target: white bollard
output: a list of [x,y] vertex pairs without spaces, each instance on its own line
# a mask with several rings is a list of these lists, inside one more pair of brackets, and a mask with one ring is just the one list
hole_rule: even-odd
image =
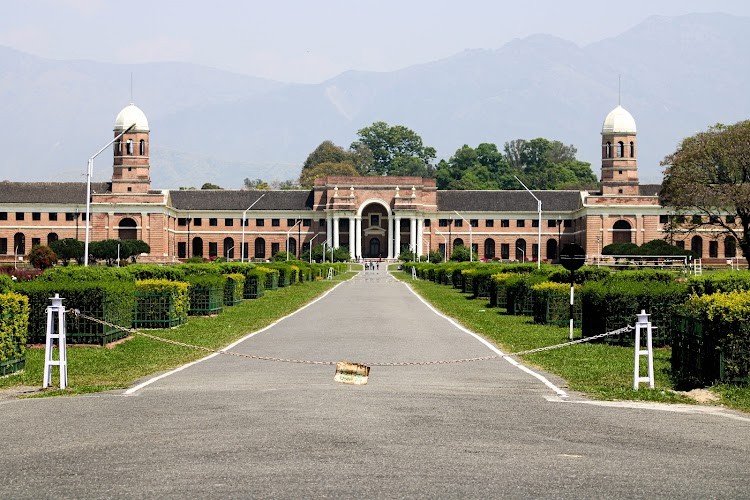
[[[50,299],[53,305],[46,307],[47,317],[46,342],[45,353],[45,360],[43,382],[43,388],[49,387],[52,382],[52,374],[51,370],[52,366],[59,366],[60,378],[60,388],[63,389],[67,387],[67,364],[66,341],[65,309],[62,303],[63,299],[56,293],[54,297]],[[58,347],[59,355],[57,360],[53,359],[54,345],[54,339],[58,339]],[[57,319],[57,329],[55,329],[55,319]]]
[[[638,390],[640,382],[648,382],[650,388],[654,388],[653,352],[652,341],[652,326],[649,320],[649,316],[643,309],[637,316],[637,320],[635,328],[635,342],[634,385],[634,390]],[[640,356],[647,356],[648,372],[648,376],[644,377],[640,376]],[[641,349],[641,329],[646,328],[647,345],[645,350]]]

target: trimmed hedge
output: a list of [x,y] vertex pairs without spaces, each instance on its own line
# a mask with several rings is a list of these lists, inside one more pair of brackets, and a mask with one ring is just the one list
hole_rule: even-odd
[[7,275],[0,274],[0,293],[4,293],[12,290],[14,283],[11,277]]
[[518,274],[506,280],[506,293],[507,299],[506,310],[508,314],[533,316],[533,299],[531,291],[531,286],[547,281],[548,272],[542,271],[526,274]]
[[[74,281],[62,280],[56,281],[38,280],[16,284],[15,290],[29,298],[30,309],[28,343],[44,343],[46,339],[47,307],[51,305],[50,299],[57,292],[64,300],[63,305],[67,308],[80,310],[84,314],[127,328],[132,326],[135,286],[133,281]],[[71,343],[96,344],[102,345],[127,336],[126,332],[81,318],[69,313],[66,316],[67,339]]]
[[750,292],[734,290],[726,293],[720,292],[708,295],[690,297],[682,309],[682,314],[674,333],[674,343],[672,351],[672,372],[678,387],[698,387],[712,384],[717,381],[750,383]]
[[690,277],[687,282],[689,293],[697,295],[707,295],[719,292],[742,291],[750,291],[750,271],[724,271],[703,275]]
[[25,361],[26,340],[29,321],[29,303],[28,298],[20,294],[12,292],[0,293],[0,377],[22,369]]
[[189,289],[188,283],[171,281],[164,279],[151,279],[147,280],[136,281],[134,327],[139,328],[164,328],[177,326],[186,322],[190,306]]
[[226,274],[226,282],[224,288],[224,306],[233,306],[242,302],[243,297],[244,285],[246,278],[244,274],[238,273]]
[[135,279],[140,281],[158,279],[162,279],[174,281],[184,281],[185,277],[185,271],[183,265],[173,265],[165,266],[153,264],[132,264],[125,267],[126,271],[133,275]]
[[[544,324],[550,324],[560,326],[568,326],[570,319],[570,285],[566,284],[549,282],[544,282],[532,286],[531,289],[533,304],[533,314],[535,323]],[[574,309],[573,313],[574,325],[580,326],[581,318],[581,310],[580,285],[574,285]]]
[[96,266],[64,266],[62,267],[55,267],[46,270],[36,279],[40,281],[51,281],[60,282],[64,281],[73,282],[84,282],[107,281],[111,282],[120,281],[134,282],[132,274],[124,267],[120,268],[116,267]]
[[[574,272],[574,283],[581,284],[591,281],[597,281],[605,279],[612,273],[608,268],[592,266],[583,266]],[[570,271],[561,267],[556,269],[550,274],[549,279],[551,282],[562,283],[570,283]]]
[[187,274],[186,281],[189,285],[189,307],[188,314],[203,316],[219,314],[223,311],[224,295],[224,289],[227,279],[225,275],[203,274],[193,275]]

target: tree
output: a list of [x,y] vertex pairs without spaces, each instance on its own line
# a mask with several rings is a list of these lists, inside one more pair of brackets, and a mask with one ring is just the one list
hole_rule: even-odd
[[50,247],[42,245],[36,245],[31,250],[28,257],[29,261],[35,268],[43,270],[53,266],[58,260],[57,256],[53,250]]
[[150,253],[151,249],[147,243],[141,240],[119,240],[121,245],[120,252],[120,258],[123,259],[130,258],[133,263],[135,263],[138,256],[145,253],[146,254]]
[[118,250],[119,240],[111,239],[94,241],[89,244],[89,252],[92,257],[97,260],[105,260],[108,265],[112,265],[115,261],[118,255]]
[[675,228],[676,232],[691,233],[703,228],[708,228],[723,236],[734,238],[750,265],[750,120],[727,126],[718,124],[683,140],[675,152],[665,157],[661,165],[666,167],[660,195],[660,203],[674,207],[676,214],[688,213],[694,216],[685,218],[685,222]]
[[350,160],[350,154],[341,147],[336,145],[331,140],[325,140],[312,152],[308,156],[302,167],[302,171],[313,168],[323,163],[339,163]]
[[208,182],[207,182],[202,185],[201,190],[210,190],[214,189],[215,190],[219,190],[224,189],[219,186],[215,184]]
[[303,169],[299,181],[300,187],[307,188],[312,188],[314,184],[315,179],[319,177],[334,176],[359,176],[359,174],[352,163],[353,162],[347,160],[347,161],[336,163],[324,162],[308,169]]
[[494,189],[512,189],[519,183],[513,178],[514,172],[503,155],[498,150],[496,144],[482,143],[476,149],[464,144],[448,161],[441,160],[436,171],[437,185],[439,189],[477,190]]
[[260,179],[256,179],[244,178],[244,188],[248,190],[270,190],[270,185],[266,182]]
[[443,253],[437,250],[432,250],[434,251],[429,252],[429,261],[434,264],[438,264],[443,262],[444,261],[444,257]]
[[80,261],[83,259],[85,244],[77,239],[71,238],[65,238],[63,239],[57,240],[50,243],[50,248],[57,254],[58,258],[63,260],[64,265],[67,265],[71,258]]
[[368,147],[372,154],[373,162],[364,175],[410,175],[426,177],[434,177],[435,169],[431,162],[436,158],[436,152],[434,148],[424,146],[421,137],[407,127],[400,125],[390,126],[384,122],[380,121],[358,131],[359,141],[354,142],[350,147],[351,151],[358,149],[363,145]]
[[[456,245],[451,253],[450,258],[451,261],[463,262],[471,260],[471,255],[469,247],[462,245]],[[477,257],[476,253],[473,253],[473,260],[477,261]]]

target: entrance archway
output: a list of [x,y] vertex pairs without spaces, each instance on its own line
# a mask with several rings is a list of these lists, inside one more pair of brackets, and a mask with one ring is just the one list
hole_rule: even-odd
[[372,258],[381,257],[381,249],[380,238],[376,237],[372,237],[369,241],[369,246],[368,257]]
[[632,225],[627,221],[623,220],[619,220],[614,223],[613,228],[613,243],[631,243],[631,233]]
[[[389,248],[389,240],[392,236],[390,229],[390,207],[385,201],[378,199],[372,199],[365,202],[361,205],[358,211],[358,215],[361,219],[361,231],[357,236],[357,241],[361,243],[356,245],[352,253],[352,257],[379,258],[388,256]],[[363,255],[356,255],[359,251]]]
[[121,240],[133,240],[137,239],[137,224],[135,220],[131,218],[127,217],[122,219],[119,223],[118,230],[118,238]]

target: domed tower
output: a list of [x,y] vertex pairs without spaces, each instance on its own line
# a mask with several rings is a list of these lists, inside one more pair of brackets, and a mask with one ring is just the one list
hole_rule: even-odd
[[626,109],[619,105],[606,116],[602,128],[602,167],[601,182],[603,195],[639,195],[639,182],[637,169],[636,148],[636,126],[634,118]]
[[138,194],[147,193],[150,189],[149,138],[149,126],[145,115],[138,107],[131,103],[117,114],[114,129],[115,138],[134,124],[134,126],[113,144],[114,154],[112,184],[112,192],[117,194],[132,193]]

